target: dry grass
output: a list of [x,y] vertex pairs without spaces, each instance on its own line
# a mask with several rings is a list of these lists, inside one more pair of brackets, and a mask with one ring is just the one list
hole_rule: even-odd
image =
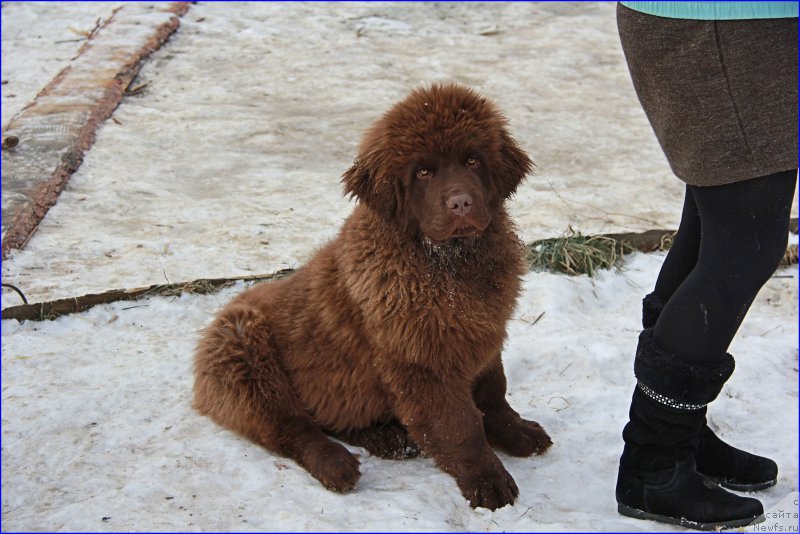
[[[611,269],[619,266],[625,255],[637,250],[647,252],[656,250],[665,251],[670,249],[674,232],[656,230],[638,234],[614,234],[591,236],[585,236],[570,227],[564,235],[560,237],[536,241],[527,245],[528,262],[532,270],[554,272],[575,275],[586,274],[593,277],[598,269]],[[798,245],[792,243],[788,248],[779,266],[786,267],[798,264]]]
[[624,242],[605,236],[585,236],[570,227],[563,236],[534,242],[527,246],[528,252],[528,261],[532,270],[556,272],[571,275],[586,274],[593,277],[598,269],[610,269],[618,266],[626,254],[634,249]]
[[796,244],[789,245],[780,265],[782,267],[787,267],[798,264],[798,245]]

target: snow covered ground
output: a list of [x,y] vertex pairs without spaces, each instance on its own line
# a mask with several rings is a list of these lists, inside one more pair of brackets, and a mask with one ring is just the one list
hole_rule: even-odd
[[[178,33],[146,65],[136,83],[148,83],[143,94],[125,99],[59,200],[26,248],[3,263],[3,280],[21,286],[32,300],[53,299],[114,288],[265,272],[301,264],[333,234],[352,206],[340,196],[338,177],[350,164],[362,129],[413,86],[423,82],[455,80],[472,85],[497,101],[511,120],[512,131],[538,163],[538,169],[510,206],[525,240],[556,236],[570,224],[587,233],[676,226],[683,189],[670,173],[633,94],[616,37],[613,4],[517,3],[479,4],[308,3],[232,4],[193,4]],[[325,490],[300,467],[220,428],[191,410],[191,359],[198,331],[242,286],[209,295],[115,303],[46,323],[2,321],[2,530],[163,531],[646,531],[656,525],[618,516],[612,492],[630,393],[641,297],[651,289],[664,254],[629,256],[621,271],[603,271],[595,279],[530,272],[510,330],[504,357],[511,403],[523,416],[540,421],[556,442],[547,455],[526,460],[500,456],[521,489],[517,504],[494,512],[470,509],[452,479],[424,458],[398,463],[374,458],[359,449],[363,475],[354,493],[342,496]],[[710,425],[734,445],[774,457],[781,468],[778,486],[758,494],[768,508],[798,507],[798,273],[795,267],[779,271],[761,292],[731,349],[738,368],[710,410]],[[3,123],[18,79],[33,87],[55,75],[71,51],[44,45],[69,38],[71,26],[86,31],[118,4],[70,3],[51,12],[48,5],[3,3]],[[15,294],[3,292],[2,307],[19,303]],[[19,32],[20,25],[36,26],[39,32]]]
[[2,2],[2,122],[3,126],[26,105],[33,101],[36,96],[71,60],[85,41],[86,35],[93,30],[98,22],[107,19],[121,3],[105,2],[94,6],[79,2],[18,3]]
[[[46,323],[3,321],[3,528],[9,530],[100,530],[457,531],[596,531],[651,530],[654,524],[624,518],[616,513],[613,490],[628,402],[633,387],[632,362],[638,331],[639,298],[648,290],[663,258],[662,254],[634,254],[620,272],[602,272],[596,279],[529,273],[504,355],[510,402],[524,416],[541,422],[556,442],[546,455],[523,460],[500,455],[521,489],[517,504],[493,512],[470,509],[451,478],[425,459],[396,462],[374,458],[358,448],[363,476],[354,492],[343,496],[327,491],[300,467],[220,428],[191,410],[191,356],[197,331],[240,287],[211,295],[117,303]],[[710,411],[710,425],[733,444],[774,457],[781,467],[779,485],[759,494],[767,507],[781,502],[797,488],[797,269],[787,269],[765,286],[731,350],[737,358],[737,370]]]
[[[28,245],[3,266],[3,273],[35,300],[58,298],[119,287],[267,272],[304,263],[312,251],[330,238],[353,206],[342,197],[338,178],[351,164],[364,129],[418,84],[454,80],[474,87],[496,101],[510,119],[512,132],[538,165],[536,173],[520,190],[510,208],[526,241],[560,235],[570,224],[586,233],[677,227],[683,186],[672,176],[633,92],[617,36],[613,4],[511,3],[273,3],[202,3],[191,7],[176,35],[143,68],[134,85],[147,84],[142,93],[127,98],[98,132],[97,142]],[[4,20],[12,21],[17,7],[4,7]],[[3,307],[18,302],[13,294],[3,293]],[[6,87],[16,85],[11,70]]]

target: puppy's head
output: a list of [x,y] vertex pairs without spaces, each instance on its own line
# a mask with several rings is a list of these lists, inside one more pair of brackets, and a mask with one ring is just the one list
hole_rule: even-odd
[[354,164],[342,177],[345,191],[358,199],[389,222],[409,231],[418,232],[433,242],[442,242],[456,238],[480,235],[490,223],[493,216],[532,168],[533,163],[507,131],[507,121],[493,104],[470,89],[458,85],[450,84],[417,89],[387,112],[366,134]]

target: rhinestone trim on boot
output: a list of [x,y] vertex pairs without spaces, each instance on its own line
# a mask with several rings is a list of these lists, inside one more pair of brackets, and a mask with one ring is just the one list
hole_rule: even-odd
[[643,393],[653,400],[671,408],[680,410],[693,411],[707,407],[707,403],[703,404],[698,404],[682,403],[656,392],[651,389],[639,381],[637,385]]

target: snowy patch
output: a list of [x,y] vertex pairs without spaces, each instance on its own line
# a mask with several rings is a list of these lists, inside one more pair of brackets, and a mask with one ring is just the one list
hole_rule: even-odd
[[[2,321],[3,413],[3,524],[8,530],[164,530],[465,531],[648,530],[654,526],[617,515],[613,496],[617,462],[622,446],[621,433],[634,383],[632,364],[639,327],[640,299],[654,282],[663,254],[637,254],[629,258],[620,273],[603,272],[595,279],[530,272],[524,279],[524,292],[510,326],[504,361],[509,384],[508,400],[523,416],[539,421],[554,439],[554,447],[544,456],[522,459],[500,456],[521,489],[516,504],[493,512],[471,509],[451,478],[425,458],[399,462],[374,458],[362,449],[348,447],[360,456],[362,476],[354,492],[343,496],[326,490],[299,466],[221,428],[191,410],[192,356],[198,333],[218,309],[243,288],[242,284],[208,296],[190,296],[115,303],[46,323]],[[779,272],[794,278],[774,278],[761,293],[732,349],[738,369],[710,410],[709,423],[723,438],[740,447],[773,457],[780,465],[779,485],[759,494],[767,508],[795,491],[798,472],[797,297],[796,268]]]

